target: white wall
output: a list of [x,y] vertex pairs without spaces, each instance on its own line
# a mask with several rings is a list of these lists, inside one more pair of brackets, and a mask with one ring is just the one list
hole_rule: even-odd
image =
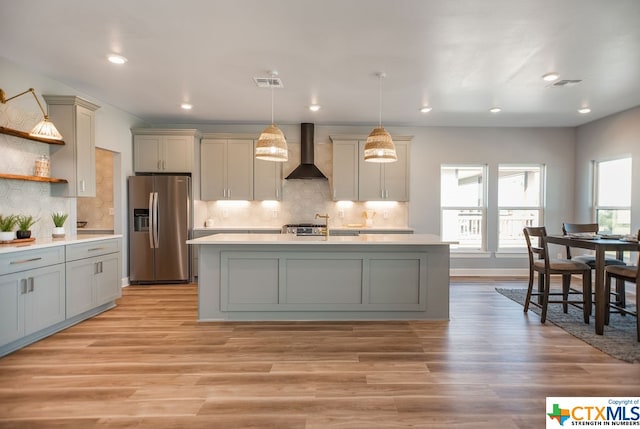
[[604,118],[577,128],[576,165],[576,175],[575,222],[587,222],[593,220],[592,181],[592,162],[632,156],[632,197],[631,226],[632,232],[636,232],[640,226],[640,106],[617,114]]
[[[96,146],[115,152],[114,166],[117,183],[114,183],[114,211],[116,215],[114,222],[115,232],[124,234],[123,245],[123,279],[128,277],[126,215],[126,177],[132,174],[132,152],[130,127],[146,125],[140,119],[64,84],[34,72],[0,57],[0,85],[9,97],[33,87],[43,103],[42,95],[76,95],[100,106],[96,113]],[[49,196],[49,186],[57,186],[45,184],[33,184],[1,180],[0,189],[8,188],[15,200],[15,205],[29,207],[35,202],[47,216],[51,206],[56,210],[65,210],[71,214],[65,226],[68,233],[74,233],[76,221],[76,198],[54,198]],[[27,131],[35,124],[41,115],[37,105],[30,95],[25,95],[2,106],[0,120],[3,125]],[[11,166],[2,165],[2,172],[15,172],[6,170]],[[30,118],[27,124],[15,118]],[[38,231],[43,234],[51,234],[43,229]],[[7,140],[0,140],[0,144],[7,145]],[[47,151],[46,145],[38,145]],[[32,174],[23,172],[18,174]]]

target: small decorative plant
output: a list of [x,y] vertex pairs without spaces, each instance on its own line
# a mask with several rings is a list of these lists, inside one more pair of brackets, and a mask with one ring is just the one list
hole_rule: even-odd
[[18,239],[23,239],[31,237],[31,233],[30,228],[36,223],[38,219],[34,219],[32,215],[18,215],[17,220],[18,230],[16,234]]
[[19,215],[17,218],[18,230],[21,231],[28,231],[37,221],[37,219],[34,219],[32,215]]
[[64,224],[67,219],[69,215],[65,213],[57,212],[53,213],[52,214],[52,218],[54,225],[56,228],[60,228],[64,226]]
[[65,236],[64,224],[69,215],[61,212],[55,212],[51,214],[54,225],[52,236],[55,238],[61,238]]
[[8,215],[6,216],[0,215],[0,241],[4,242],[8,242],[14,239],[15,234],[13,230],[17,222],[17,216],[13,215]]
[[0,232],[12,232],[17,222],[17,216],[13,215],[10,215],[4,216],[0,214]]

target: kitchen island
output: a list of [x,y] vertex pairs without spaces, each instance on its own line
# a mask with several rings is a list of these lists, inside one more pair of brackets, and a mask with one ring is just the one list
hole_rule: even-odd
[[186,241],[196,247],[199,254],[199,320],[394,320],[449,320],[449,244],[434,235],[412,234],[377,234],[353,236],[303,237],[290,234],[219,234]]

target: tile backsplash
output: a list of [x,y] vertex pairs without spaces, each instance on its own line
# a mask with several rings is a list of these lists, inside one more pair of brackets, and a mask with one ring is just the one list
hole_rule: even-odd
[[[315,213],[329,214],[331,227],[341,227],[350,224],[365,224],[364,211],[369,210],[375,213],[372,227],[387,227],[391,228],[408,226],[408,203],[394,202],[332,202],[330,180],[313,180],[283,180],[283,201],[195,201],[195,228],[203,228],[207,219],[212,219],[215,227],[278,227],[290,223],[322,223],[321,219],[315,220]],[[332,144],[315,144],[315,164],[327,177],[332,178]],[[289,144],[289,160],[284,166],[284,177],[300,163],[300,144]]]
[[[0,213],[4,215],[15,214],[31,215],[38,220],[31,228],[32,237],[51,237],[54,225],[50,215],[54,212],[71,213],[71,204],[75,204],[75,199],[50,196],[50,187],[58,185],[41,182],[35,182],[18,180],[0,179]],[[0,158],[0,172],[19,175],[34,175],[35,161],[43,155],[50,155],[50,145],[16,137],[0,134],[0,147],[2,151]],[[28,132],[42,118],[38,113],[25,111],[15,107],[11,104],[0,104],[0,126]]]
[[96,197],[78,198],[77,207],[77,216],[78,220],[87,222],[86,228],[105,230],[114,230],[114,217],[113,213],[114,201],[114,188],[113,190],[114,178],[113,153],[107,150],[96,148],[95,158],[96,162]]

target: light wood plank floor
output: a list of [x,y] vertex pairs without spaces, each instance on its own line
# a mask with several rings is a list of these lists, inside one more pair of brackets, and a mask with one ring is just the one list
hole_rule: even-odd
[[494,292],[495,287],[524,287],[525,280],[452,279],[451,322],[196,323],[196,286],[139,286],[126,288],[117,308],[0,359],[0,428],[225,428],[319,429],[436,428],[544,428],[545,396],[638,396],[640,366],[615,360],[550,324],[542,326],[534,313],[524,314],[521,306]]

